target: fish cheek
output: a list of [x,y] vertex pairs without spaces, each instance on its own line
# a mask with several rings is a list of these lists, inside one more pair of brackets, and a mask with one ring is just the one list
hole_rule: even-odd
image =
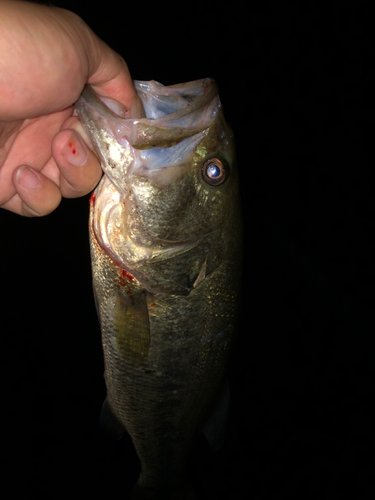
[[191,212],[191,206],[196,197],[196,188],[193,175],[189,173],[168,185],[162,187],[156,186],[148,177],[133,176],[132,181],[132,190],[136,200],[137,214],[143,226],[149,235],[166,240],[172,240],[176,241],[191,238],[195,236],[194,231],[197,231],[196,219],[196,215],[190,216]]

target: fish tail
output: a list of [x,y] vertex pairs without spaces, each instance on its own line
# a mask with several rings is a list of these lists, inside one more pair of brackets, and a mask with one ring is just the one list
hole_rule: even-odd
[[176,484],[170,485],[154,485],[143,481],[142,475],[141,475],[132,492],[131,500],[197,500],[194,488],[190,480],[186,479]]

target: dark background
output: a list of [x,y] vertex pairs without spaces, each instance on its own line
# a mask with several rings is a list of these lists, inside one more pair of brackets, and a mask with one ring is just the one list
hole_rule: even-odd
[[[230,370],[232,400],[227,442],[219,453],[213,454],[200,436],[194,446],[191,471],[200,498],[237,499],[299,499],[374,498],[374,423],[374,264],[375,225],[374,180],[375,76],[370,1],[270,1],[224,4],[204,2],[108,2],[95,9],[91,2],[60,1],[58,5],[77,12],[96,33],[124,57],[134,78],[172,84],[210,76],[218,81],[225,115],[236,133],[245,231],[242,322]],[[69,494],[128,498],[139,471],[135,453],[127,437],[117,447],[100,433],[97,420],[105,393],[100,333],[92,297],[87,227],[89,199],[63,200],[56,212],[42,219],[28,219],[0,210],[1,244],[1,372],[2,418],[1,469],[16,495],[22,493],[25,498],[61,498]]]

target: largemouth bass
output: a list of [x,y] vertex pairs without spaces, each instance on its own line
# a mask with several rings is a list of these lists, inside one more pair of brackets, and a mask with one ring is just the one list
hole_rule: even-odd
[[99,99],[90,87],[86,87],[75,108],[100,158],[104,175],[91,198],[89,227],[94,291],[101,326],[107,396],[102,412],[102,419],[127,430],[133,442],[141,464],[141,473],[131,499],[194,499],[195,495],[187,477],[186,464],[193,438],[202,428],[212,448],[219,448],[223,441],[228,398],[225,374],[238,316],[241,267],[241,228],[238,181],[233,133],[225,121],[216,84],[211,78],[178,85],[164,86],[156,82],[134,81],[137,95],[130,110],[124,110],[120,104],[108,98]]

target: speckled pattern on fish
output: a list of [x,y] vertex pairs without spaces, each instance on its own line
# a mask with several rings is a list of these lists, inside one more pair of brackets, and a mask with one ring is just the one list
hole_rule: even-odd
[[[130,434],[141,463],[141,474],[133,493],[133,499],[194,499],[195,495],[186,475],[186,462],[194,435],[202,429],[225,392],[225,373],[238,319],[241,269],[241,220],[233,133],[224,120],[216,83],[210,78],[166,88],[156,82],[135,82],[139,100],[121,117],[113,113],[87,88],[77,106],[78,115],[91,136],[105,174],[91,199],[90,220],[90,238],[94,287],[102,333],[108,406],[115,417]],[[118,111],[118,106],[107,99],[106,104]],[[213,438],[221,441],[223,435]]]

